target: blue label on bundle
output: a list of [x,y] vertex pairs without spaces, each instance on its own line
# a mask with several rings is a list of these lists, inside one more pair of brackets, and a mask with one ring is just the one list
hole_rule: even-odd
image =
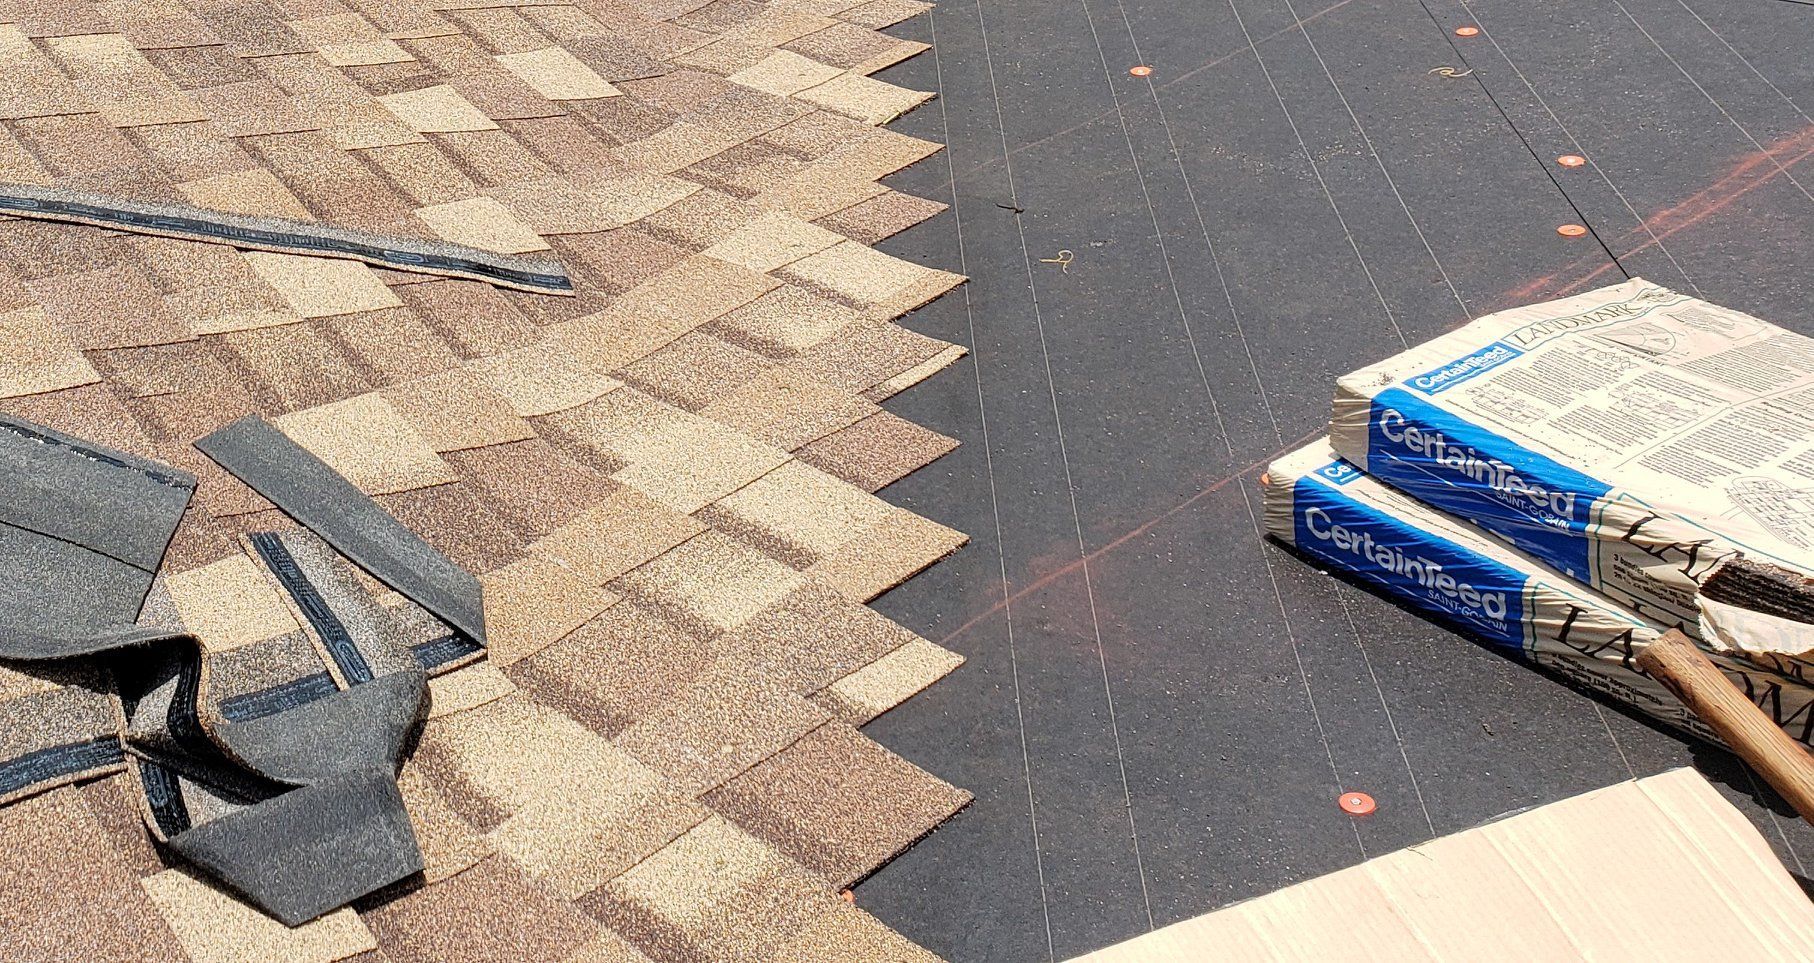
[[1397,387],[1376,395],[1369,414],[1368,469],[1373,476],[1424,501],[1476,523],[1581,581],[1589,579],[1589,544],[1584,534],[1595,502],[1610,490],[1606,484],[1484,429]]
[[1459,547],[1440,536],[1408,524],[1384,512],[1350,499],[1345,493],[1318,480],[1322,470],[1295,483],[1293,506],[1295,543],[1299,550],[1339,570],[1356,576],[1425,611],[1448,618],[1488,640],[1522,651],[1524,647],[1524,576],[1516,570]]
[[1426,394],[1436,394],[1462,383],[1522,355],[1524,352],[1504,342],[1497,342],[1434,370],[1406,378],[1404,383]]
[[1362,477],[1364,473],[1358,468],[1345,460],[1339,459],[1316,470],[1315,474],[1332,484],[1339,486],[1345,485]]

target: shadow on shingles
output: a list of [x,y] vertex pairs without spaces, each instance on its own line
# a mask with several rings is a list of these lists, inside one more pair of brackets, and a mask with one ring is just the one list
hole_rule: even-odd
[[35,678],[59,689],[77,687],[99,696],[111,697],[114,691],[112,679],[99,657],[90,657],[51,662],[39,662],[7,660],[4,666],[5,672]]
[[[1460,624],[1417,607],[1349,573],[1340,571],[1268,535],[1268,545],[1323,573],[1421,620],[1442,626],[1478,648],[1535,673],[1680,744],[1689,750],[1693,767],[1709,781],[1727,787],[1780,817],[1796,820],[1801,818],[1795,810],[1727,748],[1648,716],[1633,707],[1530,660],[1498,644],[1481,640]],[[1611,771],[1611,781],[1618,781],[1623,774]]]
[[357,913],[363,914],[377,910],[406,897],[424,888],[429,884],[424,870],[402,878],[395,882],[356,899],[349,904]]
[[[1710,781],[1723,785],[1782,818],[1798,821],[1802,818],[1794,808],[1760,777],[1753,774],[1747,765],[1728,749],[1656,724],[1613,703],[1607,703],[1624,714],[1684,744],[1691,750],[1693,767]],[[1810,882],[1797,878],[1806,890]]]

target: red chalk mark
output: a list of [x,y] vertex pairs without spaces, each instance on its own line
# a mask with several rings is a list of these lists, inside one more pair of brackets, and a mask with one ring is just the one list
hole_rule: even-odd
[[[1769,183],[1797,164],[1814,155],[1814,125],[1798,133],[1780,139],[1763,151],[1749,153],[1721,178],[1682,201],[1652,215],[1619,239],[1620,245],[1641,241],[1625,252],[1628,257],[1658,245],[1662,241],[1702,222],[1752,191]],[[1618,266],[1605,260],[1559,289],[1552,287],[1559,279],[1585,269],[1597,259],[1588,254],[1562,269],[1506,292],[1502,297],[1502,304],[1524,304],[1539,296],[1558,297],[1579,291]]]
[[1265,456],[1210,484],[1194,495],[1098,548],[1035,579],[965,622],[939,640],[941,645],[947,645],[956,638],[1015,602],[1075,572],[1081,571],[1084,565],[1114,551],[1154,529],[1158,525],[1215,493],[1254,470],[1263,468],[1277,458],[1326,433],[1327,427],[1320,427],[1289,443],[1286,447]]
[[[1700,223],[1749,192],[1770,182],[1798,163],[1814,155],[1814,125],[1799,133],[1782,139],[1764,151],[1749,155],[1724,177],[1691,197],[1648,218],[1643,224],[1660,239]],[[1763,175],[1750,183],[1738,185],[1759,169],[1766,168]],[[1646,241],[1645,247],[1653,245],[1653,241]]]
[[[1337,0],[1329,6],[1312,13],[1240,47],[1183,72],[1159,85],[1159,89],[1164,90],[1212,68],[1254,51],[1255,45],[1266,42],[1300,29],[1313,22],[1350,4],[1356,0]],[[1014,156],[1075,132],[1102,120],[1116,116],[1116,111],[1111,109],[1092,116],[1078,123],[1009,150],[1006,156]],[[999,156],[979,163],[959,176],[966,177],[1004,163],[1007,158]]]
[[[1785,170],[1814,155],[1814,125],[1801,132],[1782,139],[1764,151],[1748,155],[1722,178],[1681,202],[1653,215],[1621,238],[1627,242],[1645,234],[1647,239],[1627,252],[1628,256],[1649,248],[1664,239],[1701,222],[1753,190],[1773,180]],[[1228,476],[1218,479],[1191,497],[1093,551],[1043,575],[968,620],[939,640],[946,645],[1009,605],[1081,569],[1088,562],[1111,553],[1225,487],[1237,479],[1324,433],[1320,428]],[[1570,266],[1502,294],[1502,303],[1522,305],[1541,292],[1554,297],[1575,292],[1616,267],[1612,261],[1603,262],[1557,291],[1550,290],[1557,279],[1593,263],[1591,256],[1577,259]],[[1769,170],[1747,183],[1747,179],[1768,164]],[[1352,0],[1343,0],[1323,12],[1339,8]]]

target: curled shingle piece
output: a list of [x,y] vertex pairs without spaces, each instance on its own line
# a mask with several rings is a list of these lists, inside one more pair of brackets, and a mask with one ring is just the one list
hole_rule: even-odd
[[[427,705],[426,673],[419,669],[395,672],[261,718],[208,725],[200,708],[207,702],[200,677],[201,653],[188,636],[165,654],[175,674],[173,698],[156,697],[164,682],[148,690],[133,686],[161,681],[159,676],[121,676],[121,689],[128,708],[130,762],[144,789],[150,828],[160,842],[286,925],[299,925],[422,870],[423,862],[396,780],[405,750]],[[188,801],[200,801],[207,809],[197,813]]]
[[571,295],[574,287],[564,267],[554,260],[496,253],[447,242],[382,235],[296,219],[234,214],[184,204],[143,202],[109,195],[12,183],[0,183],[0,213],[19,217],[75,223],[143,234],[220,244],[244,249],[355,260],[388,269],[481,281],[499,287],[544,294]]
[[[185,626],[134,622],[196,483],[188,474],[17,419],[0,416],[0,487],[14,494],[0,511],[0,634],[0,670],[37,677],[43,692],[22,716],[38,729],[14,740],[29,751],[0,761],[0,794],[19,796],[124,765],[137,775],[147,827],[159,842],[281,922],[294,927],[422,870],[424,864],[396,777],[427,708],[429,671],[475,650],[477,644],[418,610],[379,605],[328,542],[307,533],[249,535],[249,549],[332,663],[324,685],[299,690],[296,680],[255,694],[253,711],[232,712],[210,692],[209,661],[220,656]],[[286,481],[273,494],[305,524],[343,538],[410,598],[445,602],[449,579],[472,590],[468,606],[449,609],[483,639],[476,584],[329,469],[298,448],[263,438],[254,460]],[[57,701],[66,692],[117,702],[100,729],[80,727],[82,706]],[[65,679],[81,669],[94,677],[86,683]]]

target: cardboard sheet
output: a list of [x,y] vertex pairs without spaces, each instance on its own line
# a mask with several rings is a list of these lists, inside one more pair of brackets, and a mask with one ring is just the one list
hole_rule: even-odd
[[1496,959],[1528,961],[1628,960],[1663,961],[1743,960],[1753,963],[1814,959],[1814,908],[1752,825],[1694,770],[1680,769],[1584,794],[1394,853],[1077,958],[1074,963],[1177,963],[1329,959],[1440,963]]

